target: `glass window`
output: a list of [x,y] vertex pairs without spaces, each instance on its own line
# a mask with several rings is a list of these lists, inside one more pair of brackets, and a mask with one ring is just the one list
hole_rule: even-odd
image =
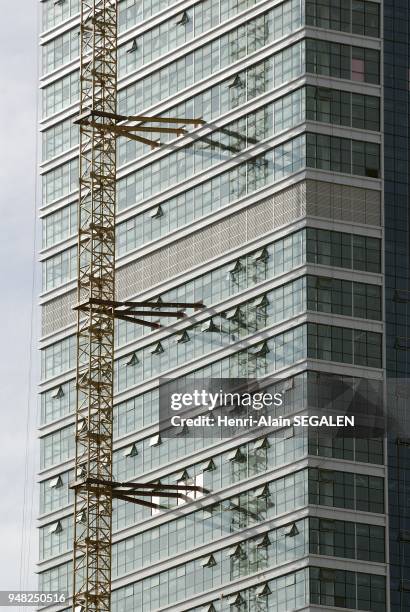
[[44,292],[55,288],[76,278],[77,272],[77,248],[76,246],[63,251],[47,259],[42,263],[43,283],[42,287]]
[[381,287],[376,285],[372,285],[361,283],[354,283],[331,278],[308,276],[308,288],[307,299],[308,309],[316,311],[379,320],[381,319]]
[[306,5],[306,21],[307,25],[353,33],[368,36],[379,37],[379,4],[365,0],[322,0],[307,0]]
[[381,262],[380,239],[368,237],[353,235],[353,267],[359,270],[366,270],[372,272],[379,273],[381,269]]
[[309,535],[310,553],[315,554],[363,560],[384,563],[385,559],[384,548],[385,531],[383,527],[360,523],[356,523],[320,518],[311,518],[309,521]]
[[361,318],[367,318],[377,320],[381,320],[381,287],[362,283],[353,283],[353,316]]
[[380,172],[380,145],[373,143],[356,141],[352,141],[352,173],[373,178],[379,178]]
[[57,2],[54,0],[45,0],[41,3],[42,17],[42,27],[43,31],[47,30],[56,26],[60,23],[66,20],[80,12],[80,0],[66,0],[63,2]]
[[386,608],[385,577],[376,575],[350,572],[346,571],[321,568],[310,568],[310,589],[311,603],[316,604],[323,605],[327,607],[339,607],[364,610],[370,610],[373,612],[385,612]]
[[[228,41],[221,40],[213,41],[163,68],[157,73],[150,75],[120,91],[118,99],[119,112],[125,114],[135,114],[136,110],[147,107],[179,91],[219,70],[221,66],[220,49],[229,48]],[[248,68],[223,83],[223,94],[226,110],[233,108],[242,103],[272,88],[274,82],[276,86],[303,73],[303,55],[304,43],[300,42],[277,53],[268,59]],[[208,112],[204,112],[203,105],[205,101],[202,96],[198,96],[198,109],[195,108],[195,115],[208,119],[209,115],[209,99],[206,100]],[[178,108],[178,116],[186,114]]]
[[306,162],[307,166],[320,169],[375,178],[379,178],[380,166],[380,146],[377,144],[318,134],[308,133],[306,137],[307,139]]
[[39,574],[39,589],[42,591],[49,591],[72,592],[72,568],[71,563],[66,563],[61,565],[60,565]]
[[73,457],[75,445],[74,425],[59,430],[40,439],[40,469],[44,469],[63,462]]
[[40,513],[42,514],[49,513],[62,508],[74,502],[74,491],[68,487],[69,483],[73,480],[73,472],[65,472],[56,477],[40,482]]
[[350,32],[350,0],[307,0],[306,5],[306,24],[323,28]]
[[379,18],[380,6],[378,3],[372,2],[365,0],[352,0],[352,33],[379,38],[380,34]]
[[362,128],[366,129],[379,131],[380,127],[380,103],[379,99],[373,96],[366,96],[359,94],[352,94],[352,127]]
[[69,336],[63,340],[50,345],[41,351],[42,369],[42,380],[56,376],[74,367],[74,363],[76,351],[76,340],[75,336]]
[[43,61],[42,68],[42,74],[44,75],[71,61],[72,60],[79,57],[80,37],[80,32],[78,28],[75,28],[53,39],[42,47],[42,57]]
[[58,112],[78,101],[79,97],[79,72],[75,71],[49,85],[42,90],[43,111],[42,113],[43,119]]
[[40,542],[40,560],[44,560],[64,553],[72,549],[73,532],[72,525],[72,520],[70,516],[56,521],[43,527],[39,530]]
[[314,359],[317,359],[362,365],[369,367],[380,368],[382,356],[381,337],[379,333],[348,329],[339,327],[319,324],[308,324],[308,356]]
[[379,84],[380,80],[379,71],[380,56],[379,51],[376,50],[358,47],[352,47],[352,73],[351,78],[354,80],[370,83]]
[[344,79],[350,79],[370,83],[379,84],[379,71],[380,55],[378,51],[360,47],[351,47],[347,45],[313,39],[307,39],[306,44],[306,68],[307,72]]
[[43,205],[46,205],[71,193],[78,189],[78,158],[75,158],[70,161],[57,167],[43,175],[42,179],[43,197]]
[[380,105],[379,98],[360,94],[351,94],[350,92],[318,87],[308,86],[306,89],[306,119],[311,120],[371,130],[379,131],[380,127],[379,114],[380,116]]
[[43,218],[42,223],[42,244],[43,248],[51,247],[55,244],[75,235],[77,231],[77,202],[64,207],[49,215]]
[[46,161],[75,147],[79,142],[79,126],[73,123],[72,117],[69,119],[55,125],[42,133],[42,160]]
[[364,511],[369,512],[380,513],[384,513],[384,482],[383,478],[337,471],[309,468],[309,497],[310,503],[317,505],[330,506]]
[[44,424],[63,417],[73,412],[76,404],[76,394],[74,382],[70,381],[54,388],[41,394],[41,423]]

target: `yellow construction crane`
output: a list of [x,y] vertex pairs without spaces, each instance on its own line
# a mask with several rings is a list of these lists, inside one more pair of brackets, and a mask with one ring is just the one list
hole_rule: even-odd
[[[116,138],[121,135],[158,148],[160,143],[140,135],[145,132],[183,134],[185,124],[201,124],[203,120],[117,115],[117,0],[81,0],[81,17],[80,114],[76,121],[80,127],[78,268],[77,336],[78,340],[75,480],[71,485],[75,492],[73,578],[73,611],[78,612],[109,612],[111,585],[112,505],[113,497],[155,508],[162,507],[152,502],[152,496],[178,497],[198,487],[184,486],[183,493],[177,485],[163,485],[156,483],[121,483],[113,481],[113,390],[114,368],[114,322],[116,318],[156,328],[161,325],[145,318],[160,315],[182,318],[186,308],[201,309],[203,304],[158,303],[154,301],[136,302],[120,302],[115,300],[115,217],[116,195]],[[158,122],[158,127],[146,126],[148,122]],[[161,123],[174,124],[178,127],[165,127]]]

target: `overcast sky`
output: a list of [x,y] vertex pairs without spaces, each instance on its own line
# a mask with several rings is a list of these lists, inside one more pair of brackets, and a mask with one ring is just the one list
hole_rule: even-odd
[[[37,402],[34,392],[38,374],[35,369],[29,382],[30,348],[30,331],[34,245],[34,227],[36,152],[37,8],[39,0],[22,0],[7,2],[1,0],[3,12],[0,22],[0,260],[0,315],[1,337],[0,370],[0,590],[19,589],[21,574],[23,579],[22,588],[35,588],[36,580],[30,559],[37,557],[37,538],[35,532],[30,544],[30,534],[34,532],[38,491],[33,489],[34,472],[38,466],[33,466],[33,453],[37,446],[35,428],[37,420]],[[27,483],[25,488],[26,439],[27,413],[29,417],[30,446],[28,454]],[[20,555],[23,521],[23,508],[25,513],[23,540],[24,545],[22,561]],[[28,413],[28,399],[31,384],[31,399]],[[34,328],[34,347],[37,341],[37,332]],[[34,352],[34,361],[39,356]]]

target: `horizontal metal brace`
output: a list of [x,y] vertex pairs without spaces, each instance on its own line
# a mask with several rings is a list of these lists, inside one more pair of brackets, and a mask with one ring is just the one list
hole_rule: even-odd
[[[117,311],[110,306],[111,305],[96,304],[97,308],[95,308],[95,311],[119,319],[149,327],[152,329],[160,329],[162,326],[158,323],[138,318],[131,312],[127,315],[128,311]],[[73,306],[73,310],[79,310],[83,312],[88,312],[92,306],[88,303]],[[149,313],[142,312],[143,315],[154,316]],[[158,312],[154,314],[158,317]]]
[[73,489],[82,486],[91,484],[109,487],[113,490],[116,489],[126,489],[119,492],[128,493],[132,492],[134,493],[140,490],[149,489],[152,494],[156,494],[160,491],[168,491],[172,492],[177,491],[199,491],[209,493],[206,489],[193,485],[175,485],[158,482],[145,483],[139,482],[122,482],[106,480],[91,477],[72,482],[68,487]]
[[165,490],[168,491],[190,490],[191,491],[204,491],[206,490],[195,485],[184,485],[182,486],[177,484],[175,485],[164,483],[160,483],[156,482],[152,483],[142,483],[126,482],[124,483],[112,481],[113,488],[114,487],[126,488],[133,491],[144,489],[152,489],[156,492]]
[[159,497],[180,498],[183,494],[181,493],[161,491],[156,491],[148,490],[144,491],[122,490],[118,491],[114,489],[112,495],[115,497],[117,494],[136,495],[144,497]]
[[205,488],[192,485],[176,485],[157,483],[125,483],[113,481],[106,481],[101,479],[91,478],[85,478],[73,482],[69,484],[69,488],[74,490],[83,488],[96,493],[101,492],[105,489],[109,489],[113,498],[115,498],[145,506],[150,508],[167,510],[168,508],[154,502],[143,499],[139,499],[138,496],[147,497],[163,497],[179,499],[188,499],[188,492],[210,493]]
[[114,314],[115,318],[129,322],[149,327],[152,329],[159,329],[162,327],[161,324],[144,320],[139,318],[135,318],[130,315],[128,315],[117,312],[114,311]]
[[125,132],[132,131],[136,131],[158,133],[174,133],[178,135],[184,135],[188,131],[183,128],[173,128],[157,127],[143,126],[138,125],[136,126],[117,126],[117,128]]
[[[128,310],[120,311],[119,315],[120,314],[143,316],[153,316],[158,317],[160,313],[161,316],[174,317],[180,319],[187,317],[186,313],[179,311],[153,311],[135,310]],[[114,314],[119,314],[116,310]]]
[[206,122],[201,118],[179,118],[169,117],[147,116],[142,116],[138,115],[134,116],[122,115],[103,111],[91,110],[84,112],[76,118],[72,123],[78,124],[87,123],[89,119],[96,117],[112,119],[119,122],[124,121],[138,121],[143,123],[147,122],[170,123],[196,125],[194,126],[204,125]]
[[[200,310],[206,307],[204,304],[199,302],[192,303],[180,302],[158,302],[150,300],[134,302],[135,301],[125,301],[105,300],[97,298],[91,298],[73,306],[72,309],[77,310],[87,311],[90,307],[95,305],[99,306],[110,307],[115,310],[119,308],[127,308],[122,312],[131,314],[130,309],[139,308],[149,308],[157,310],[156,315],[164,314],[166,316],[185,316],[184,313],[178,312],[174,313],[166,311],[162,313],[161,309],[162,307],[169,308],[184,309],[191,308],[195,310]],[[137,314],[152,314],[143,311]]]
[[161,309],[159,308],[163,307],[186,308],[190,308],[197,310],[205,308],[204,304],[200,302],[170,302],[162,301],[158,302],[153,300],[135,301],[116,301],[104,300],[97,298],[90,298],[89,301],[95,304],[108,305],[112,306],[116,308],[123,306],[136,307],[148,307]]
[[86,124],[91,127],[99,129],[105,132],[110,132],[114,134],[119,137],[121,136],[131,138],[129,139],[135,140],[148,145],[154,148],[161,147],[161,142],[151,140],[135,134],[129,132],[127,126],[120,126],[108,124],[100,123],[95,121],[91,121]]
[[134,498],[127,495],[122,494],[118,493],[112,496],[118,499],[143,506],[151,509],[164,510],[168,510],[169,508],[165,506],[150,501]]

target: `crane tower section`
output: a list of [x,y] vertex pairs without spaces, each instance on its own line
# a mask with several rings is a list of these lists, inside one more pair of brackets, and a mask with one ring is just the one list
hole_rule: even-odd
[[75,487],[75,511],[73,609],[94,612],[110,612],[112,514],[112,488],[106,484],[112,480],[112,417],[114,334],[114,313],[111,305],[115,295],[115,211],[116,189],[116,135],[111,131],[115,124],[117,81],[117,0],[81,0],[81,17],[80,118],[88,116],[89,121],[80,121],[80,182],[78,251],[77,370],[77,389]]

